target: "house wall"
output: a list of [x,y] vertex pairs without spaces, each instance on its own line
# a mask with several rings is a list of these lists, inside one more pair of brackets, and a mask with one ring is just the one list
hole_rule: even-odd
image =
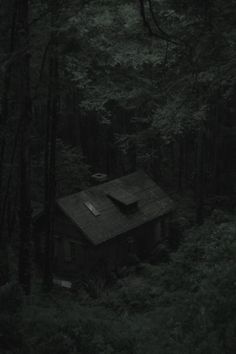
[[[168,230],[168,216],[163,217],[153,222],[145,224],[140,227],[97,246],[93,246],[70,220],[57,208],[55,217],[54,236],[54,270],[56,274],[64,277],[77,279],[81,274],[89,272],[95,274],[98,270],[102,271],[113,270],[128,263],[130,254],[137,254],[140,259],[148,258],[148,256],[161,239],[167,236]],[[43,228],[41,225],[41,233]],[[42,244],[40,249],[43,249]]]
[[137,254],[141,260],[143,259],[147,259],[155,248],[156,248],[161,241],[169,237],[169,220],[170,216],[168,214],[159,218],[140,227],[135,230],[133,230],[131,234],[132,234],[135,241],[135,246]]
[[107,269],[109,270],[113,270],[120,266],[125,264],[127,261],[129,251],[129,247],[128,236],[126,233],[98,246],[95,251],[97,255],[98,258],[103,260]]
[[169,227],[168,227],[170,220],[170,215],[168,214],[161,217],[161,218],[156,221],[154,226],[155,240],[157,242],[159,242],[169,237]]
[[[130,246],[126,235],[123,235],[107,242],[97,246],[82,244],[65,235],[59,238],[55,237],[55,255],[54,270],[56,274],[70,278],[79,278],[84,273],[102,273],[115,270],[122,265],[127,264]],[[73,254],[72,254],[70,246],[73,245]]]
[[129,246],[126,235],[123,235],[107,242],[101,244],[97,246],[93,246],[83,235],[73,223],[58,210],[55,217],[54,236],[54,251],[55,255],[54,264],[54,271],[60,275],[74,278],[79,277],[82,273],[102,271],[113,270],[120,265],[125,263],[128,253]]
[[59,275],[72,277],[76,278],[81,272],[85,271],[88,261],[88,252],[92,245],[88,242],[84,236],[72,222],[57,208],[56,210],[54,230],[54,272],[59,274]]
[[[55,228],[55,237],[56,235],[56,229],[63,236],[57,241],[55,238],[55,242],[61,250],[55,263],[55,271],[65,275],[70,275],[75,278],[79,277],[84,272],[94,274],[92,273],[111,271],[116,269],[120,266],[127,264],[129,261],[131,254],[135,254],[142,260],[147,259],[151,252],[157,247],[161,240],[168,236],[168,215],[153,222],[143,225],[140,227],[127,233],[95,247],[84,240],[83,234],[79,234],[78,230],[74,230],[72,225],[68,226],[68,221],[61,219],[58,222]],[[73,252],[71,252],[71,247],[73,248]]]

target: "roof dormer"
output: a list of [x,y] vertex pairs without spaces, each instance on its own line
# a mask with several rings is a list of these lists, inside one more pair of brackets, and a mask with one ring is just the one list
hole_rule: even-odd
[[115,188],[114,190],[110,190],[106,193],[109,198],[113,201],[115,205],[117,205],[122,212],[126,214],[131,214],[136,212],[138,208],[138,198],[134,195],[121,188]]

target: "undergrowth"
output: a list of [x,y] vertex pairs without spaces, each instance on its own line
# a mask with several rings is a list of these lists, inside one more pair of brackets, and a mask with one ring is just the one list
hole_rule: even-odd
[[36,284],[30,299],[25,300],[17,284],[10,284],[0,290],[0,353],[5,354],[112,354],[205,354],[232,354],[236,352],[236,238],[236,224],[233,220],[219,224],[209,221],[202,226],[193,228],[186,232],[184,239],[176,252],[171,255],[169,261],[155,266],[148,264],[139,265],[138,271],[132,273],[116,282],[113,287],[102,291],[95,298],[83,289],[79,289],[73,293],[56,289],[49,295],[43,295]]

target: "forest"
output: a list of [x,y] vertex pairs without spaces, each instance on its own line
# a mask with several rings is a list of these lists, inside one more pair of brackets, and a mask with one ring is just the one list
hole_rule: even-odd
[[[0,354],[236,354],[236,85],[236,2],[231,0],[0,0]],[[91,175],[100,174],[111,180],[142,170],[174,201],[174,209],[169,222],[169,237],[161,240],[157,251],[144,260],[137,257],[115,272],[94,272],[78,276],[70,289],[55,285],[54,278],[56,200],[89,189],[92,185]],[[37,238],[35,216],[38,209],[43,216],[44,230],[42,237],[43,256],[40,265],[37,261]]]

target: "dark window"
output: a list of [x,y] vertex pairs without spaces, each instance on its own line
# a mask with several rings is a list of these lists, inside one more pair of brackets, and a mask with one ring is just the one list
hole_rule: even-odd
[[60,258],[62,249],[61,248],[61,238],[59,236],[55,236],[54,239],[54,257],[56,260]]
[[76,243],[72,241],[67,241],[66,239],[64,247],[65,253],[65,261],[67,262],[71,262],[75,260],[76,254]]

